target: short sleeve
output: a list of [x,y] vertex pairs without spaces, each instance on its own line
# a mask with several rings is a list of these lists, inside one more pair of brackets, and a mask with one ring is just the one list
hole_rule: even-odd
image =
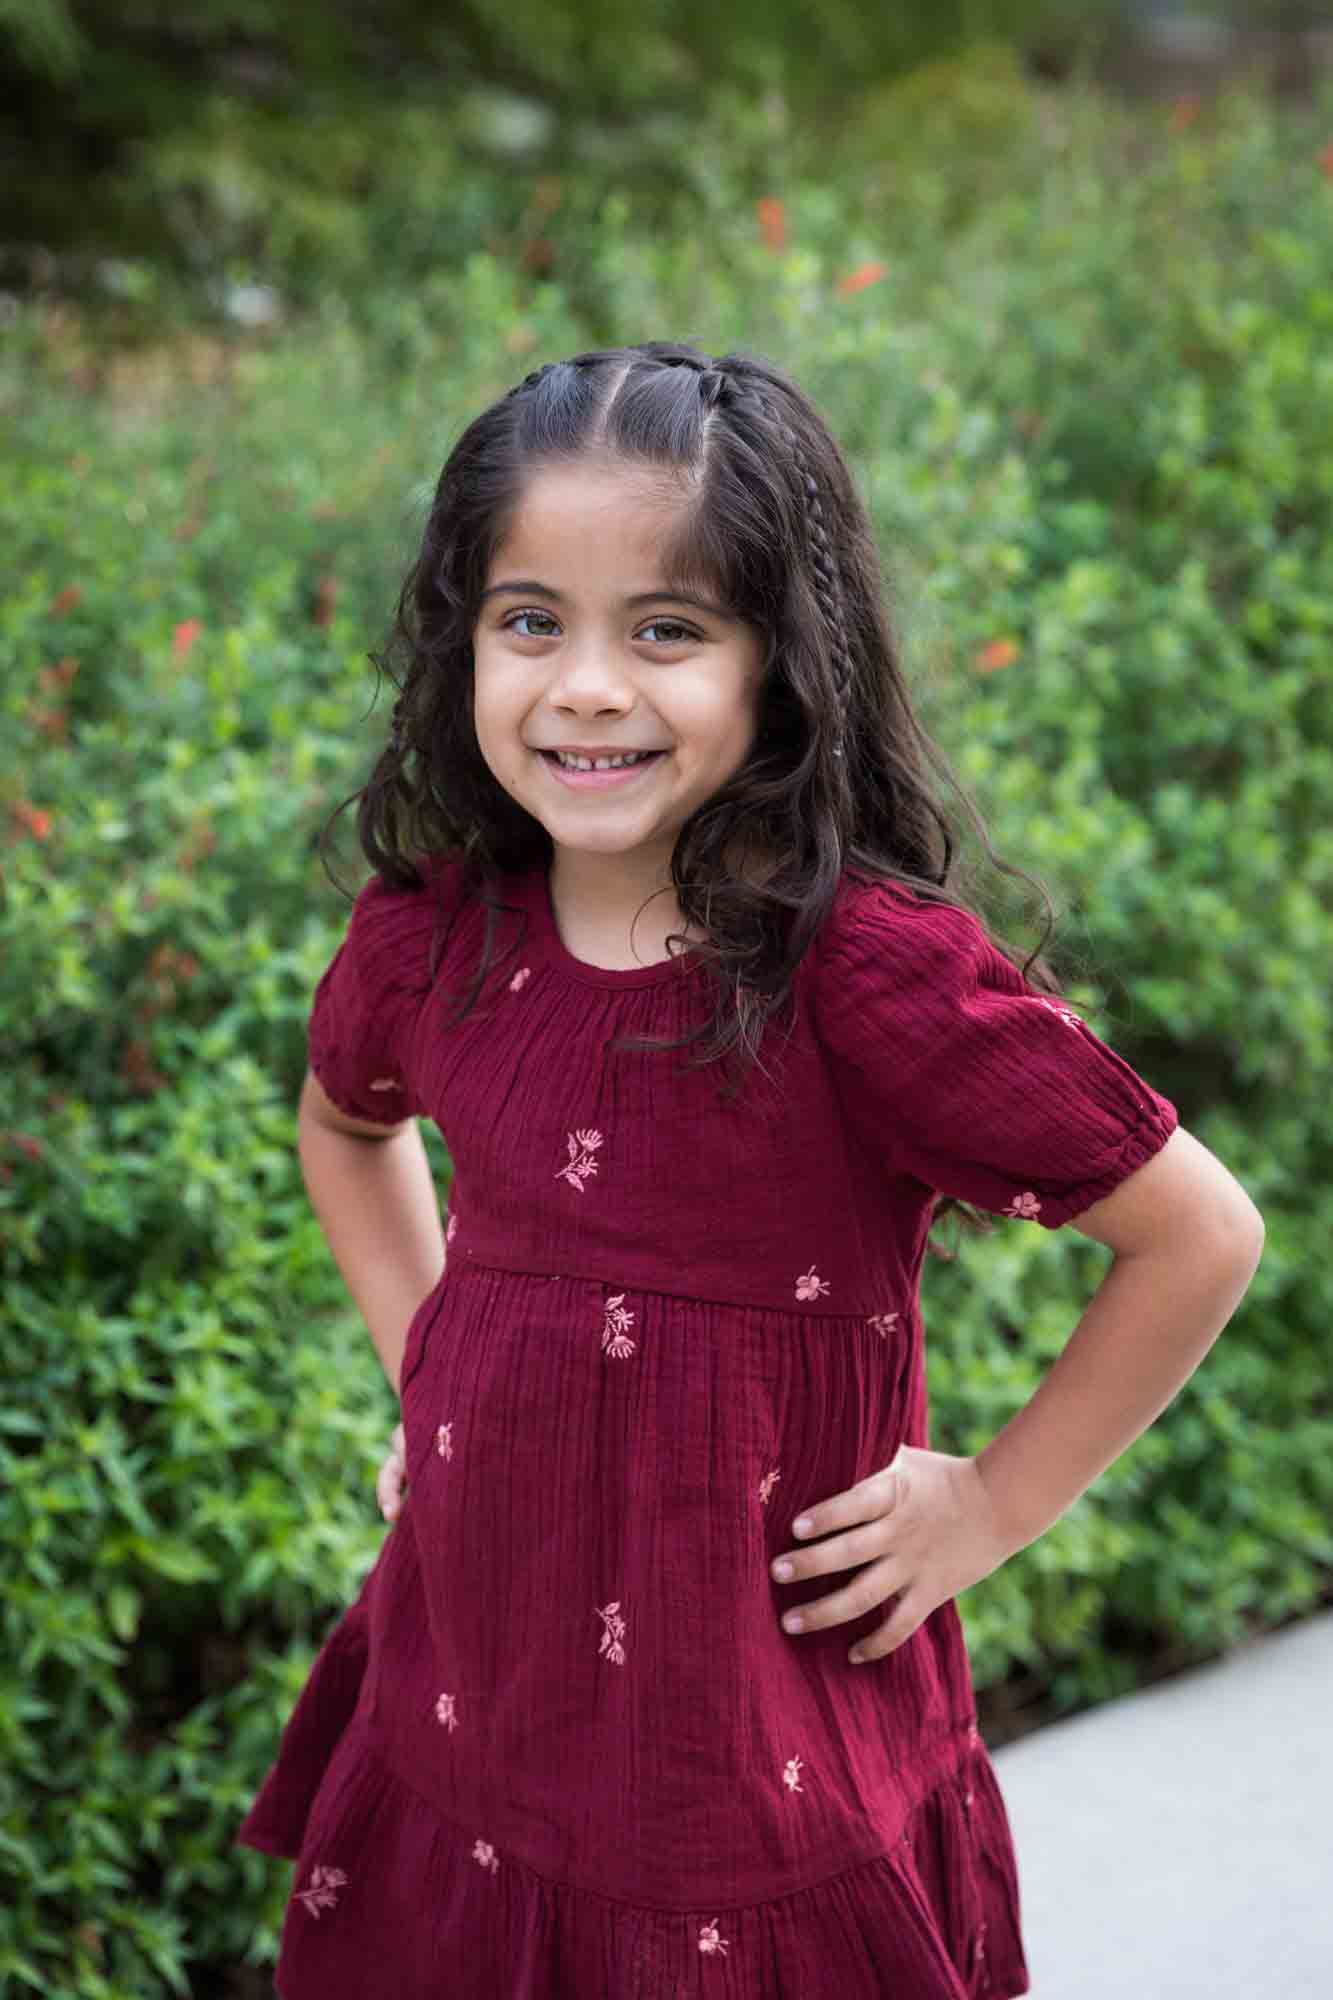
[[878,883],[837,907],[819,957],[814,1010],[818,1034],[842,1079],[846,1112],[888,1166],[938,1192],[997,1214],[1027,1218],[1054,1230],[1105,1196],[1159,1150],[1179,1123],[1176,1108],[1094,1033],[1062,997],[1040,993],[992,942],[979,918],[954,906],[933,903],[904,888]]
[[420,1007],[430,988],[430,955],[438,904],[428,881],[419,889],[400,889],[374,875],[357,894],[342,941],[316,987],[307,1029],[309,1065],[332,1102],[352,1117],[390,1125],[423,1112],[413,1088],[410,1053],[412,1033]]

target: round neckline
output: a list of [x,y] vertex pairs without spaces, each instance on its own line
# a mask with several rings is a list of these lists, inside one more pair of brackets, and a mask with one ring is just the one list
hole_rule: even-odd
[[625,989],[649,986],[679,977],[695,970],[702,961],[692,946],[681,953],[639,967],[611,968],[597,966],[578,958],[570,952],[560,935],[551,894],[548,863],[540,862],[522,876],[525,905],[533,916],[550,960],[568,976],[587,985],[617,989]]

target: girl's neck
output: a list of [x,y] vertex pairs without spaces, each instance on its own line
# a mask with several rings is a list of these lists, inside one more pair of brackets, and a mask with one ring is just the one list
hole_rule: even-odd
[[703,942],[707,933],[686,929],[666,865],[666,878],[648,879],[644,871],[602,866],[600,857],[579,857],[573,869],[558,854],[549,865],[550,902],[562,943],[573,956],[590,965],[613,970],[637,969],[675,956],[682,947],[668,947],[668,934],[685,931],[688,942]]

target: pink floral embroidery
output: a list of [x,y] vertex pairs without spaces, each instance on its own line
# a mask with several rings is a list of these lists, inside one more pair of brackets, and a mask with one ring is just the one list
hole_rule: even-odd
[[969,1725],[968,1736],[969,1747],[975,1748],[979,1746],[981,1740],[978,1727],[975,1722]]
[[760,1503],[766,1505],[771,1495],[774,1486],[780,1478],[780,1470],[774,1466],[763,1478],[758,1489],[758,1496]]
[[719,1937],[717,1920],[715,1919],[701,1927],[699,1938],[699,1951],[704,1954],[727,1953],[729,1943]]
[[330,1908],[337,1905],[336,1889],[347,1884],[348,1878],[344,1872],[336,1868],[317,1865],[313,1869],[309,1888],[297,1892],[298,1899],[302,1901],[314,1916],[318,1917],[321,1908]]
[[784,1782],[792,1791],[803,1791],[798,1775],[802,1764],[802,1759],[798,1756],[794,1756],[787,1760],[784,1770]]
[[454,1239],[458,1226],[457,1217],[450,1213],[447,1225],[445,1237],[446,1245],[450,1244]]
[[369,1089],[376,1091],[394,1090],[401,1088],[400,1080],[392,1076],[370,1082]]
[[509,983],[509,990],[516,992],[520,990],[530,976],[530,967],[525,966],[516,971]]
[[899,1315],[896,1311],[892,1313],[872,1315],[868,1317],[866,1324],[875,1329],[880,1336],[886,1338],[897,1322]]
[[597,1162],[590,1157],[603,1142],[603,1136],[598,1130],[584,1129],[567,1134],[567,1145],[570,1157],[566,1165],[557,1171],[556,1178],[565,1177],[578,1191],[583,1192],[584,1179],[597,1172]]
[[440,1424],[437,1429],[436,1438],[436,1446],[438,1455],[451,1460],[453,1455],[451,1438],[452,1422]]
[[435,1708],[436,1719],[452,1731],[458,1726],[455,1705],[456,1697],[448,1693],[440,1693]]
[[1048,998],[1042,997],[1041,1003],[1052,1011],[1056,1012],[1063,1021],[1076,1028],[1083,1025],[1081,1019],[1068,1008]]
[[821,1279],[817,1276],[813,1264],[808,1271],[796,1280],[795,1294],[798,1300],[806,1301],[828,1293],[830,1289],[829,1282]]
[[479,1837],[472,1851],[472,1858],[476,1859],[483,1867],[487,1868],[493,1873],[498,1871],[498,1860],[493,1846]]
[[605,1321],[602,1333],[602,1347],[604,1352],[613,1358],[627,1358],[634,1350],[635,1343],[628,1339],[626,1329],[634,1322],[635,1314],[623,1307],[624,1293],[613,1296],[605,1302]]
[[597,1615],[603,1619],[604,1629],[599,1645],[599,1656],[603,1656],[617,1664],[625,1664],[625,1652],[620,1643],[626,1632],[625,1620],[619,1615],[620,1609],[619,1601],[612,1601],[606,1607],[598,1608]]
[[1033,1192],[1026,1191],[1014,1197],[1002,1212],[1007,1215],[1029,1219],[1035,1218],[1043,1205]]

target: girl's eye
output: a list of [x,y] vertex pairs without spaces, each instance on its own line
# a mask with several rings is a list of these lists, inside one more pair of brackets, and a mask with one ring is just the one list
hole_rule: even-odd
[[[669,635],[658,643],[669,645],[678,644],[700,636],[693,628],[678,620],[663,618],[650,621],[642,630],[666,630]],[[519,620],[538,620],[552,626],[555,622],[551,615],[536,609],[516,612],[503,621],[503,628],[517,631],[519,636],[532,637],[551,636],[547,631],[520,630]]]
[[676,636],[668,638],[661,642],[669,645],[679,643],[699,636],[691,627],[677,620],[664,618],[650,621],[648,629],[669,627]]
[[[518,620],[523,619],[544,619],[549,623],[554,623],[549,614],[536,610],[517,612],[504,621],[504,629],[518,630]],[[531,636],[538,637],[547,635],[543,633],[520,632],[520,636]]]

